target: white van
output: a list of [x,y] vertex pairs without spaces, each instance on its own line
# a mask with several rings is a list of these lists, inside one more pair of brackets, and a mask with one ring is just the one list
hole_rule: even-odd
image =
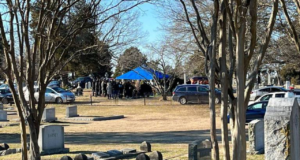
[[267,101],[271,98],[291,98],[295,97],[295,94],[292,92],[274,92],[272,93],[268,93],[263,95],[254,101],[248,103],[250,104],[261,101]]

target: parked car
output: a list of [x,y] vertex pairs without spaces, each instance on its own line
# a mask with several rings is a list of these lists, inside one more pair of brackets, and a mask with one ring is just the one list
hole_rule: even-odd
[[250,95],[250,100],[255,100],[263,95],[267,93],[274,92],[286,92],[288,91],[284,88],[279,86],[268,86],[263,88],[257,89],[252,91]]
[[208,78],[206,77],[192,77],[191,79],[190,77],[191,84],[198,84],[196,83],[201,84],[208,84]]
[[[265,114],[267,105],[268,105],[268,101],[258,101],[260,102],[256,102],[252,104],[248,105],[246,112],[246,123],[248,123],[252,121],[252,120],[259,119],[263,119]],[[230,122],[229,119],[230,119],[230,115],[228,115],[227,118],[228,119],[228,123]]]
[[9,89],[5,88],[1,88],[0,91],[0,101],[4,104],[13,103],[14,101],[11,93]]
[[249,104],[250,104],[261,101],[269,101],[270,98],[291,98],[295,97],[295,96],[294,92],[275,92],[273,93],[268,93],[263,95],[254,101],[253,102],[249,102]]
[[72,87],[74,88],[78,87],[78,85],[79,83],[81,88],[85,88],[85,83],[90,82],[92,82],[92,79],[89,77],[78,77],[77,79],[72,82]]
[[[208,103],[209,101],[209,91],[210,91],[207,85],[188,84],[186,85],[179,85],[174,89],[172,98],[174,101],[178,101],[180,104],[195,103]],[[215,91],[216,95],[215,102],[216,104],[220,103],[221,97],[221,93],[220,91],[216,89]]]
[[[54,87],[52,88],[48,87],[46,88],[45,97],[45,102],[51,102],[60,103],[73,102],[75,101],[75,97],[74,93],[71,92],[63,89],[59,87]],[[39,97],[39,93],[37,91],[34,95],[36,99],[37,101]]]

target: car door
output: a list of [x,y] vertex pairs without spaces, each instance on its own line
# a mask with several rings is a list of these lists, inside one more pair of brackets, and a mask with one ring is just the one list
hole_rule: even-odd
[[55,94],[56,94],[52,89],[48,88],[46,88],[45,97],[45,101],[48,102],[54,102],[55,100]]
[[255,119],[260,119],[264,118],[266,107],[266,103],[264,102],[257,102],[259,103],[255,103],[248,106],[246,113],[246,121],[247,123]]
[[200,102],[198,98],[197,91],[197,86],[190,86],[188,87],[187,88],[187,100],[191,102],[197,103],[197,102],[201,103]]
[[198,91],[200,98],[200,100],[204,103],[208,103],[209,101],[209,93],[207,88],[202,86],[200,86],[198,87]]

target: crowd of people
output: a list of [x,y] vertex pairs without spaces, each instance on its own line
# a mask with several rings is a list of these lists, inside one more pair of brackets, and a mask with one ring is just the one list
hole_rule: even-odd
[[145,83],[140,84],[140,81],[133,82],[131,81],[122,82],[120,81],[116,81],[112,79],[110,80],[97,78],[93,80],[92,85],[93,96],[100,96],[107,97],[108,99],[127,98],[136,98],[145,96],[149,96],[152,92],[152,90],[151,86],[144,82]]

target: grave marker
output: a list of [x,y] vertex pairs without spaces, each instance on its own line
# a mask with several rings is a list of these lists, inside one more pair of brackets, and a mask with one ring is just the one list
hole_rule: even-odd
[[264,119],[265,143],[265,160],[284,159],[289,159],[294,160],[299,159],[300,155],[299,149],[300,149],[299,145],[300,137],[300,130],[299,125],[300,121],[299,116],[299,106],[297,100],[294,98],[271,98],[268,105]]
[[188,153],[188,159],[191,160],[210,160],[211,158],[211,148],[212,148],[210,140],[206,139],[205,141],[201,140],[193,141],[193,142],[189,144]]
[[44,122],[52,122],[57,120],[57,118],[55,116],[55,108],[45,108],[43,113],[42,120]]
[[249,150],[250,154],[260,154],[264,152],[264,122],[265,121],[256,119],[256,120],[251,121],[248,126],[248,130],[249,142]]
[[40,127],[40,130],[38,142],[40,149],[41,155],[46,154],[61,153],[65,153],[69,152],[69,149],[65,148],[64,147],[64,130],[63,126],[55,125],[44,125]]
[[151,152],[151,144],[149,142],[145,141],[141,143],[140,150],[146,152]]
[[7,111],[0,110],[0,121],[8,121],[7,118]]
[[67,118],[72,117],[78,117],[79,115],[77,113],[77,106],[68,106],[66,109],[66,116]]

